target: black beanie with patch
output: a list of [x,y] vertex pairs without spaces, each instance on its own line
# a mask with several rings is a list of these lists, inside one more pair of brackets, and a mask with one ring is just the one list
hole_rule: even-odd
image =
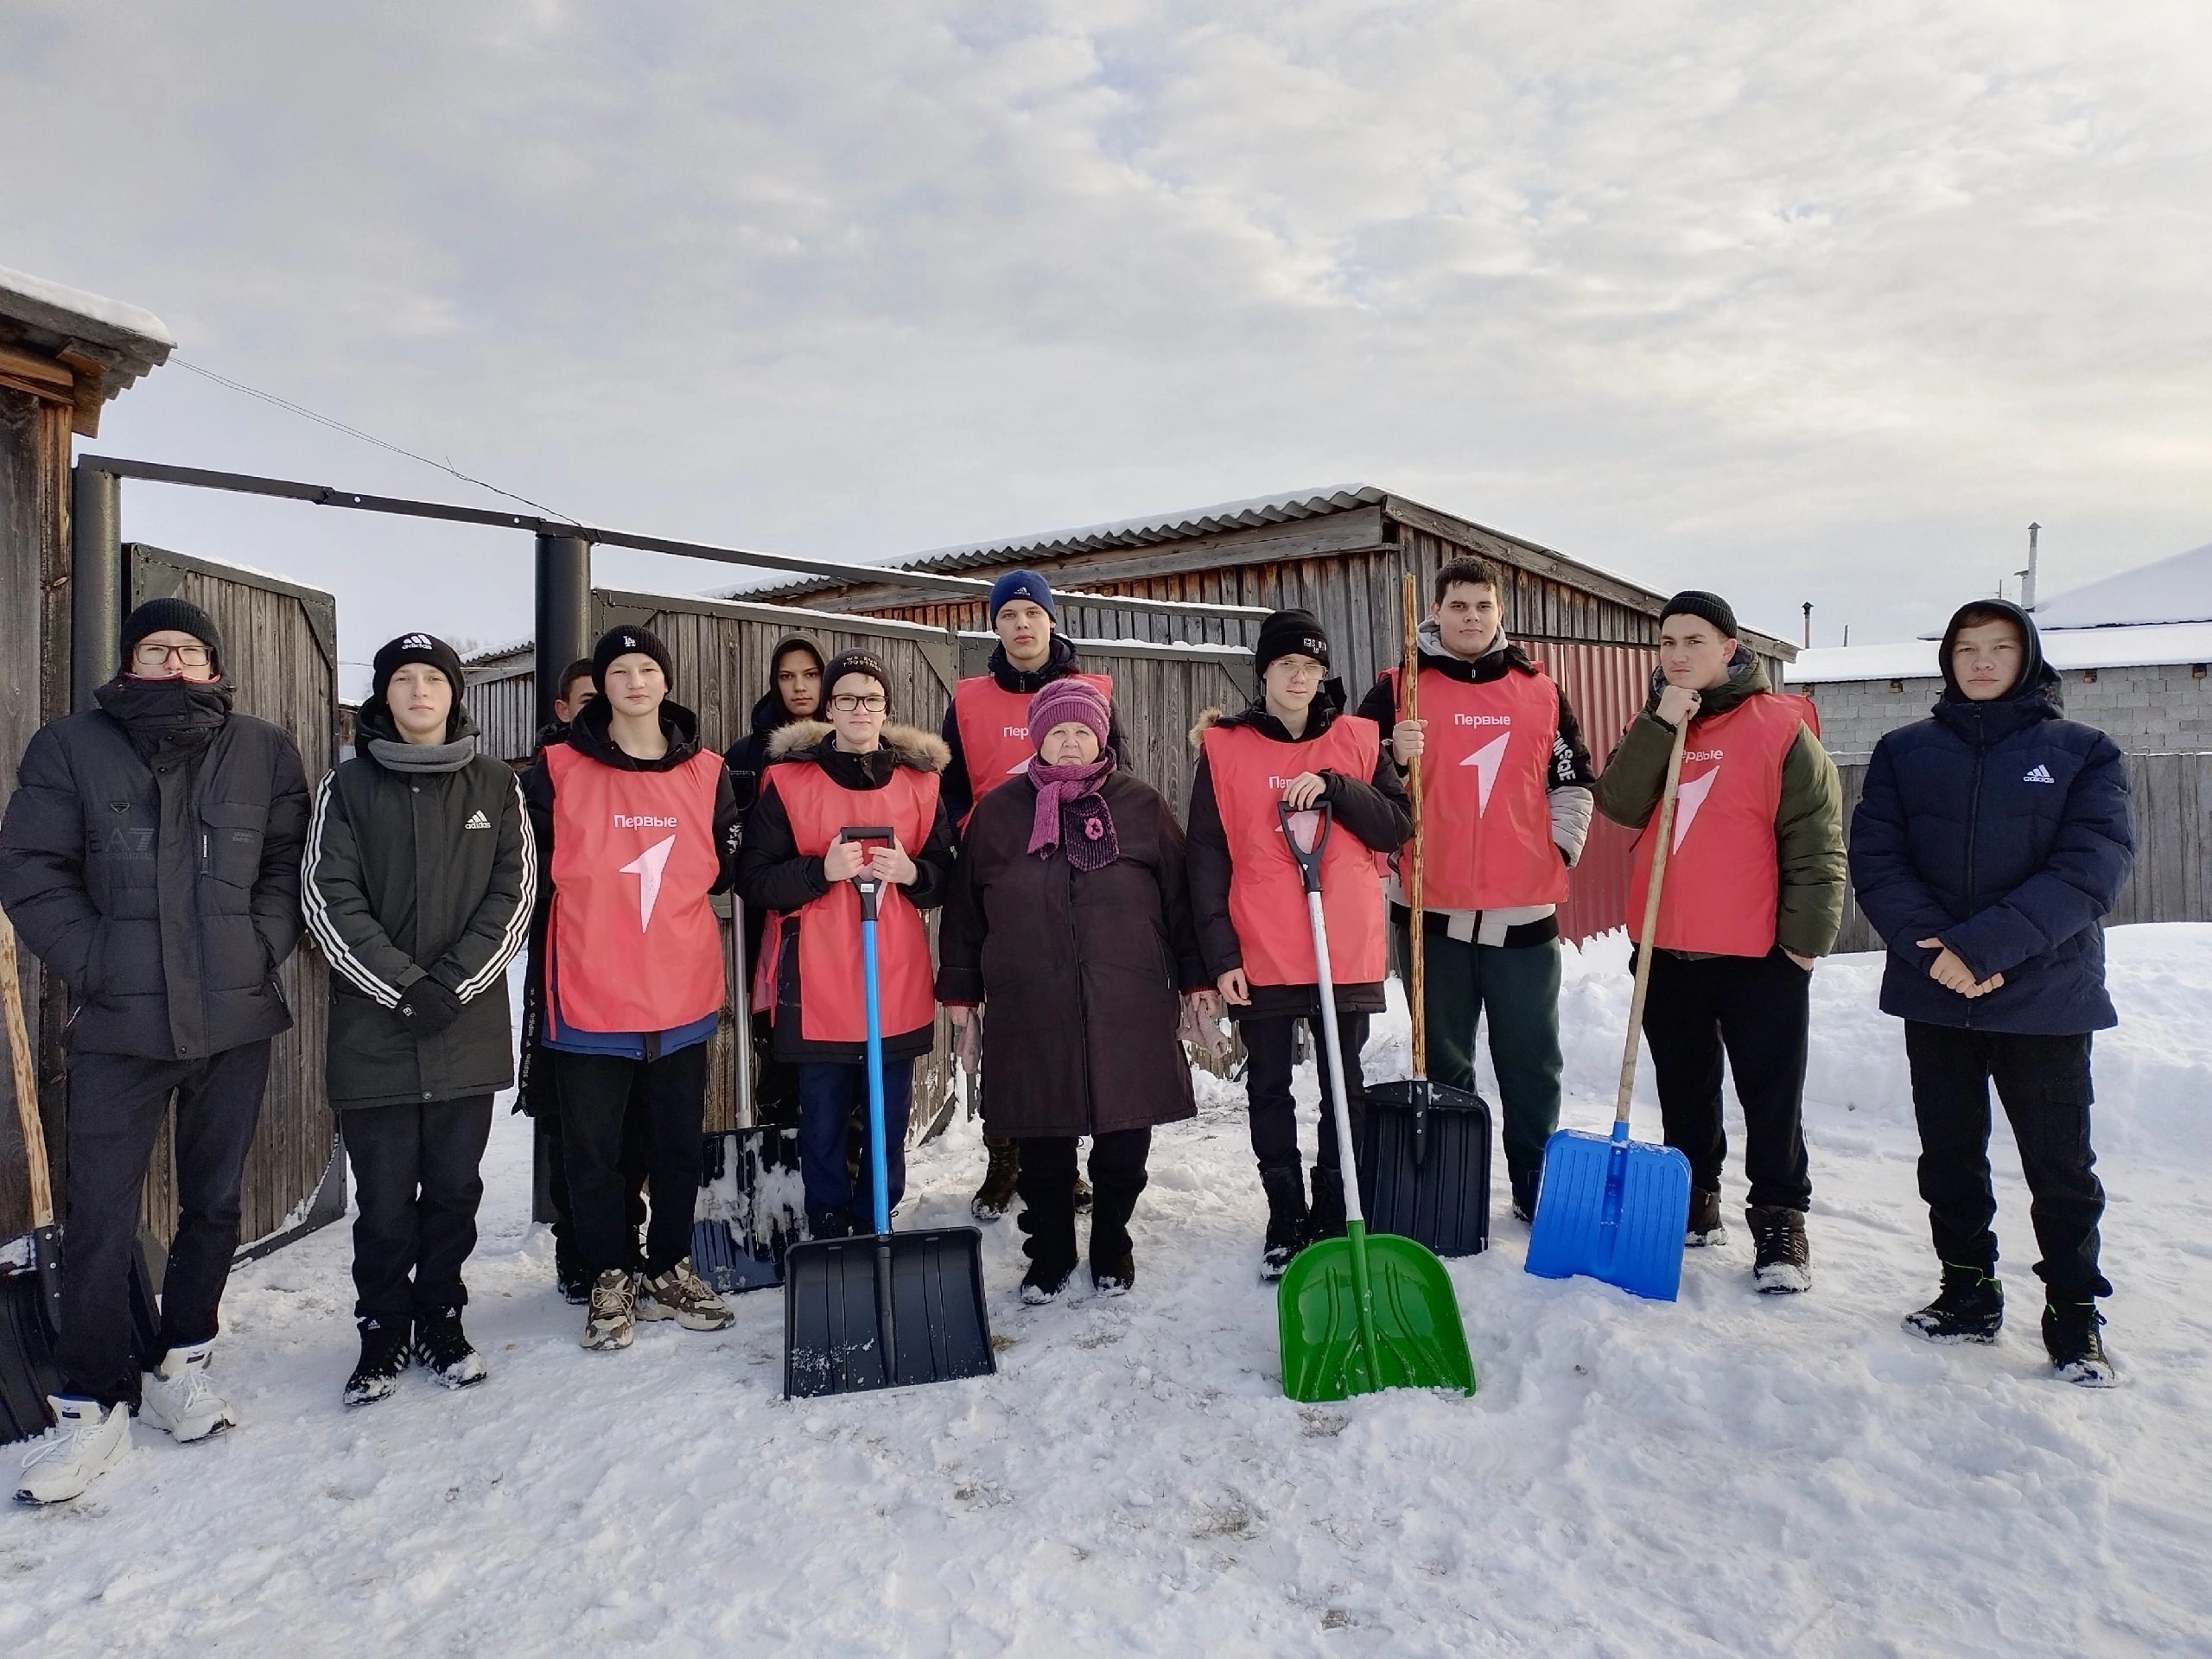
[[446,677],[453,690],[456,709],[464,687],[464,673],[458,652],[443,640],[424,632],[412,632],[389,641],[376,652],[372,663],[372,700],[383,702],[391,678],[400,667],[411,664],[423,664],[432,666]]
[[674,684],[671,659],[666,647],[655,633],[644,626],[626,625],[609,629],[595,644],[591,657],[594,687],[601,696],[605,696],[605,675],[609,666],[620,657],[634,653],[645,653],[660,666],[668,691],[673,693]]
[[1263,677],[1271,662],[1294,654],[1308,656],[1326,669],[1330,666],[1330,648],[1326,632],[1314,613],[1300,607],[1275,611],[1262,621],[1254,654],[1255,675]]

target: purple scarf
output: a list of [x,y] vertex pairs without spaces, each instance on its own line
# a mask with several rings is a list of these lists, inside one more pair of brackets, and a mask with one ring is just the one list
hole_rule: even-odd
[[1113,823],[1099,786],[1117,764],[1112,753],[1102,753],[1094,763],[1050,766],[1034,755],[1027,770],[1038,794],[1027,851],[1048,857],[1064,840],[1071,865],[1078,871],[1093,871],[1112,862],[1118,857],[1118,842]]

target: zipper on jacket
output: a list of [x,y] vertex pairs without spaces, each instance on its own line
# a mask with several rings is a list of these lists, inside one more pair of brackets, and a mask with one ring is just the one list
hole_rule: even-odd
[[[1975,847],[1978,833],[1980,796],[1986,759],[1986,725],[1980,709],[1975,710],[1976,736],[1974,764],[1971,777],[1966,851],[1966,917],[1970,919],[1975,912]],[[1965,1015],[1968,1029],[1974,1027],[1973,999],[1966,999]]]
[[1060,851],[1067,867],[1068,925],[1071,957],[1075,968],[1079,1025],[1084,1052],[1082,1070],[1084,1119],[1087,1133],[1096,1134],[1088,1054],[1090,1039],[1087,1003],[1084,987],[1082,957],[1076,918],[1075,868],[1065,846]]

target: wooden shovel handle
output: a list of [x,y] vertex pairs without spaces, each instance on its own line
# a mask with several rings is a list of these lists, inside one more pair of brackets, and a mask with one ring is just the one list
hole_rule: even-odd
[[[1414,1079],[1426,1077],[1425,957],[1421,839],[1423,818],[1422,766],[1417,760],[1407,767],[1412,830],[1402,867],[1409,909],[1407,982],[1410,1026],[1411,1067]],[[1404,639],[1400,718],[1418,719],[1418,581],[1410,570],[1402,575],[1402,605]]]
[[1630,1103],[1637,1066],[1642,1017],[1645,1003],[1654,948],[1652,944],[1669,853],[1689,719],[1686,716],[1675,733],[1656,820],[1656,830],[1642,926],[1634,941],[1638,946],[1631,1003],[1617,1093],[1616,1123],[1625,1124],[1630,1119]]
[[30,1046],[21,991],[16,933],[3,910],[0,912],[0,1013],[3,1013],[16,1108],[23,1143],[33,1228],[51,1227],[54,1217],[51,1179],[40,1111],[35,1060]]

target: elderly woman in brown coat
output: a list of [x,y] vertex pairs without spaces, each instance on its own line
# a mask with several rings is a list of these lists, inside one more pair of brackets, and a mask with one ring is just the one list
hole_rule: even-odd
[[1077,1265],[1074,1198],[1077,1138],[1092,1136],[1090,1262],[1094,1287],[1103,1294],[1124,1294],[1135,1280],[1128,1221],[1144,1185],[1152,1127],[1195,1115],[1188,1068],[1178,1035],[1185,994],[1210,1007],[1214,993],[1199,957],[1185,894],[1184,833],[1163,796],[1116,766],[1106,746],[1111,719],[1105,696],[1086,682],[1067,677],[1038,690],[1028,707],[1028,727],[1038,752],[1026,772],[982,798],[970,820],[940,928],[938,995],[958,1025],[984,1007],[982,1094],[986,1132],[1020,1142],[1019,1186],[1030,1268],[1022,1284],[1025,1302],[1046,1303],[1061,1293]]

